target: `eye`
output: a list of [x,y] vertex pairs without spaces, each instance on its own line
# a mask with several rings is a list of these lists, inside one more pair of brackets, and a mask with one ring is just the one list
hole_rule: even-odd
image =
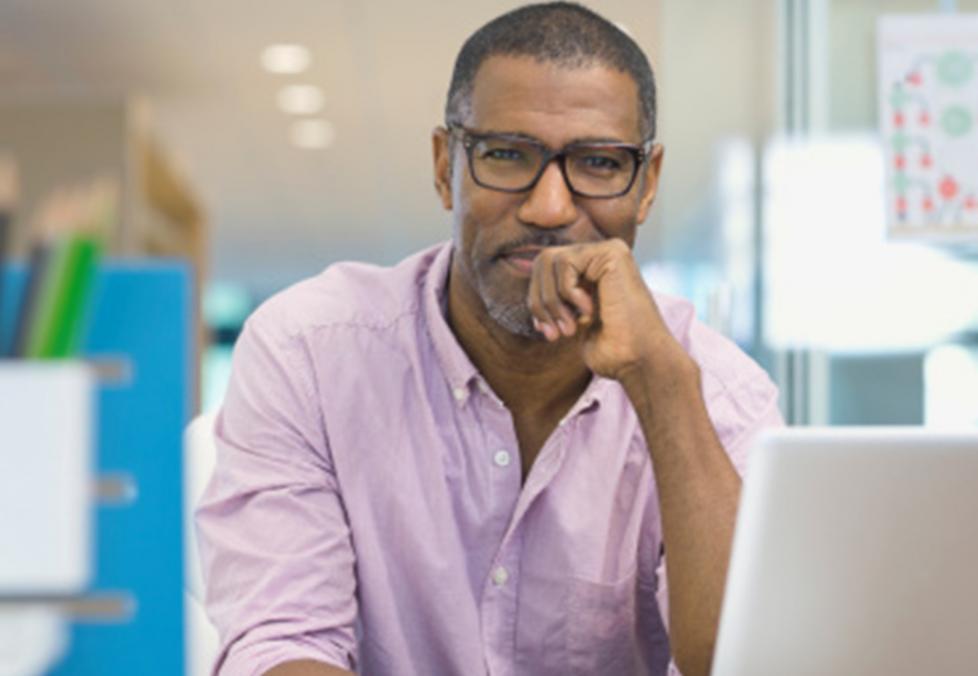
[[498,147],[496,148],[488,148],[481,153],[481,159],[501,161],[508,161],[512,162],[524,160],[524,154],[520,149],[511,147]]
[[592,170],[611,171],[616,171],[622,168],[621,162],[613,157],[602,155],[588,155],[581,158],[581,161],[585,167]]

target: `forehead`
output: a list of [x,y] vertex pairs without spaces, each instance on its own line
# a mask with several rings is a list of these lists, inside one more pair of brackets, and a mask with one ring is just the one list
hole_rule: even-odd
[[637,86],[629,74],[603,65],[569,67],[551,63],[542,63],[528,57],[493,56],[486,60],[479,69],[474,80],[467,125],[483,131],[512,132],[528,134],[555,146],[582,139],[597,139],[639,142],[639,111]]

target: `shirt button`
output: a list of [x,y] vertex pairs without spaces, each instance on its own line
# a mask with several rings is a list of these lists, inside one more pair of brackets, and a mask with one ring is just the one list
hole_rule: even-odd
[[497,587],[505,585],[508,580],[508,572],[504,566],[497,566],[492,573],[492,581]]
[[466,396],[466,392],[465,388],[458,387],[453,389],[453,394],[454,398],[458,401],[462,401]]
[[495,464],[500,467],[508,467],[511,461],[511,457],[510,453],[504,450],[498,450],[494,455],[493,459]]

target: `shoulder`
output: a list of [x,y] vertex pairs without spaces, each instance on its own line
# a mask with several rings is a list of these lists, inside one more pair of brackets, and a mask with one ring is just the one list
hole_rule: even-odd
[[365,331],[382,331],[416,315],[420,310],[422,284],[442,244],[417,253],[390,267],[354,262],[344,262],[333,264],[317,275],[299,282],[274,295],[260,305],[249,318],[247,328],[275,336],[282,340],[299,339],[329,328],[361,329]]
[[765,418],[777,404],[778,390],[765,371],[733,341],[697,319],[693,305],[687,300],[655,292],[655,300],[670,331],[699,366],[702,379],[703,397],[720,435],[726,444],[732,441],[755,422]]

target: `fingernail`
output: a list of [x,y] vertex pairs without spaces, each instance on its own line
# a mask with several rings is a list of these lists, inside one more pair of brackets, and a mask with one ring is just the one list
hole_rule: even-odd
[[560,333],[552,324],[548,323],[543,324],[544,333],[548,340],[553,341],[560,337]]
[[561,332],[565,335],[570,336],[574,333],[574,324],[567,322],[565,319],[561,318],[557,320],[557,322]]

